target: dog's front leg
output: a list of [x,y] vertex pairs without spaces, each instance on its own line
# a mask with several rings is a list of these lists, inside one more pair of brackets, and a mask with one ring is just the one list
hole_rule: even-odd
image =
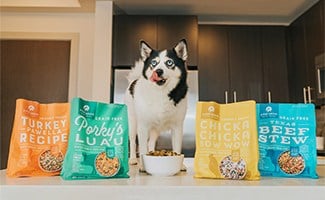
[[150,132],[148,138],[149,136],[148,145],[148,152],[155,151],[155,148],[157,140],[159,136],[159,132],[157,130],[153,129]]
[[134,165],[138,164],[137,158],[136,155],[136,142],[137,130],[136,123],[135,119],[130,111],[129,112],[129,132],[130,150],[130,156],[129,163],[130,165]]
[[[173,151],[179,154],[181,154],[182,147],[183,131],[183,127],[184,126],[180,125],[176,127],[175,127],[172,133],[172,145]],[[182,171],[186,171],[186,166],[183,164],[181,169]]]
[[181,126],[179,126],[175,128],[174,129],[172,132],[172,147],[173,151],[179,154],[181,153],[182,145],[183,129],[183,127]]
[[139,125],[138,130],[139,148],[139,160],[140,160],[139,164],[139,168],[140,172],[145,172],[144,166],[143,164],[143,160],[142,156],[148,153],[148,145],[149,131],[147,127],[142,125]]

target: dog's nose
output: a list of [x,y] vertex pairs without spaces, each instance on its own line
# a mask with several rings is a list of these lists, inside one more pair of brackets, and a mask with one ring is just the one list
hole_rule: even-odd
[[157,69],[156,72],[158,77],[162,76],[163,72],[163,70],[161,69]]

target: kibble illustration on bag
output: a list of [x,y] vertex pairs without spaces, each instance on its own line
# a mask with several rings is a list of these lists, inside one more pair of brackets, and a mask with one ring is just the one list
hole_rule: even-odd
[[127,178],[129,169],[128,162],[128,128],[127,109],[125,105],[121,104],[108,104],[97,102],[84,100],[80,98],[74,98],[71,107],[71,130],[67,154],[64,160],[61,176],[64,180],[87,179],[114,178]]

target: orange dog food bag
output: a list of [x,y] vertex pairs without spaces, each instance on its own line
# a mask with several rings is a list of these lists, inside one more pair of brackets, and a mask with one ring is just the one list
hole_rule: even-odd
[[67,147],[70,124],[69,118],[70,114],[70,107],[69,103],[61,103],[41,104],[35,101],[31,101],[23,99],[17,99],[15,115],[12,132],[7,169],[7,176],[12,177],[35,176],[50,176],[59,175],[62,167],[64,157]]

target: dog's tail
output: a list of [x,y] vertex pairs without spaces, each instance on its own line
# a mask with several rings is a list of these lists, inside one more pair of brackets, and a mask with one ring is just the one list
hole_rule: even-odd
[[139,79],[142,75],[143,67],[144,67],[144,63],[140,58],[137,62],[136,60],[134,67],[131,70],[127,77],[127,78],[130,83],[134,81],[135,80]]

